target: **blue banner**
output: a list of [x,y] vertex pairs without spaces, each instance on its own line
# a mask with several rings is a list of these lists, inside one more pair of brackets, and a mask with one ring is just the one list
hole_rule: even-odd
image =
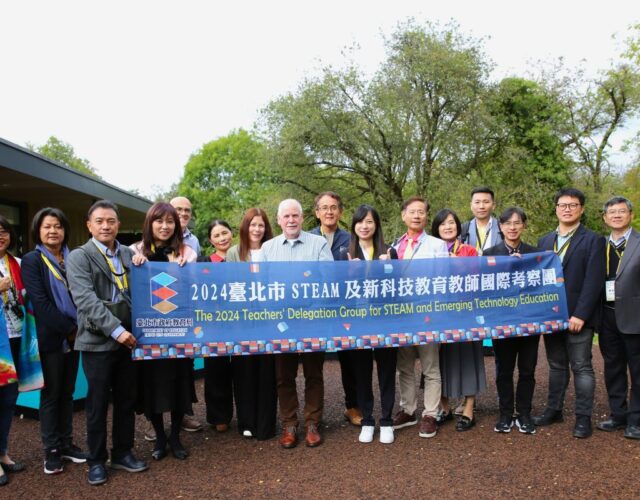
[[133,328],[138,344],[133,356],[138,359],[323,351],[465,341],[549,333],[566,329],[568,315],[561,263],[555,253],[547,252],[515,257],[477,257],[374,261],[330,262],[208,263],[188,264],[181,268],[175,263],[148,263],[132,269]]

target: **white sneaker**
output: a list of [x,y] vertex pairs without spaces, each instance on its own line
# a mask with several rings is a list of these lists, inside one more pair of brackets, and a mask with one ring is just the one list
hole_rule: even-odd
[[392,444],[394,441],[394,430],[392,426],[381,426],[380,429],[380,442],[384,444]]
[[364,443],[371,443],[373,440],[375,426],[362,426],[361,432],[359,436],[359,442]]
[[254,437],[253,436],[250,430],[244,430],[243,433],[243,437],[250,438]]

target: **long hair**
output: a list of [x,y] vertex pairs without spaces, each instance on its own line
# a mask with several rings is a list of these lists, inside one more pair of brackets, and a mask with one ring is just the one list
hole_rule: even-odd
[[456,226],[456,239],[460,238],[461,234],[461,223],[459,218],[456,213],[452,210],[448,208],[444,208],[437,213],[434,218],[432,224],[431,231],[431,235],[439,239],[441,239],[439,232],[439,226],[447,219],[449,215],[452,215]]
[[143,227],[142,253],[147,257],[152,256],[152,245],[154,245],[153,228],[153,222],[162,218],[167,215],[173,218],[175,225],[174,233],[167,243],[167,247],[172,249],[175,255],[179,255],[183,242],[183,233],[180,226],[180,221],[177,212],[173,206],[166,202],[157,202],[147,212]]
[[259,208],[250,208],[245,213],[241,222],[239,230],[239,256],[241,261],[247,261],[250,253],[250,246],[249,229],[252,219],[258,216],[263,219],[265,226],[265,231],[262,239],[260,243],[262,243],[273,238],[273,232],[267,215],[265,211]]
[[373,242],[374,250],[373,259],[378,259],[380,255],[386,253],[386,247],[383,234],[380,217],[375,208],[370,205],[364,204],[357,207],[352,217],[351,232],[351,240],[349,248],[349,253],[353,258],[357,254],[357,250],[359,247],[359,238],[355,232],[355,225],[363,220],[370,213],[374,221],[376,227],[373,236]]

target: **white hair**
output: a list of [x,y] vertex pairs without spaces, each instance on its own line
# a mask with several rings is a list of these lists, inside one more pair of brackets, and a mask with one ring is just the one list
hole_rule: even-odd
[[296,207],[302,216],[303,212],[302,206],[298,200],[294,199],[285,199],[280,202],[278,206],[277,212],[277,216],[280,217],[282,214],[282,212],[287,206],[292,205]]

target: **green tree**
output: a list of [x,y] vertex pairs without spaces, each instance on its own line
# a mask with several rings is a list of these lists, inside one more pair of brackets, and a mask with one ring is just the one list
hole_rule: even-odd
[[45,144],[38,146],[28,143],[27,148],[40,154],[52,160],[56,161],[81,172],[100,179],[101,178],[90,164],[89,160],[76,156],[74,149],[72,145],[61,140],[54,136],[50,136]]
[[184,174],[177,187],[177,193],[190,199],[195,209],[196,233],[202,242],[207,240],[207,227],[210,221],[215,218],[225,219],[232,224],[238,224],[245,209],[255,206],[261,206],[266,209],[273,209],[270,203],[264,204],[270,199],[269,194],[274,188],[270,173],[264,166],[264,147],[254,136],[241,129],[203,145],[196,153],[191,156],[184,169]]
[[457,168],[459,160],[457,153],[465,119],[475,105],[484,89],[489,66],[480,50],[478,42],[460,34],[454,25],[441,29],[431,25],[423,27],[410,20],[398,29],[386,42],[388,58],[369,80],[356,65],[340,70],[325,68],[322,76],[306,80],[297,91],[272,102],[262,111],[259,127],[269,146],[270,163],[283,182],[292,184],[312,195],[322,189],[331,188],[361,201],[373,201],[387,220],[398,216],[400,202],[407,196],[415,194],[427,196],[438,168]]

